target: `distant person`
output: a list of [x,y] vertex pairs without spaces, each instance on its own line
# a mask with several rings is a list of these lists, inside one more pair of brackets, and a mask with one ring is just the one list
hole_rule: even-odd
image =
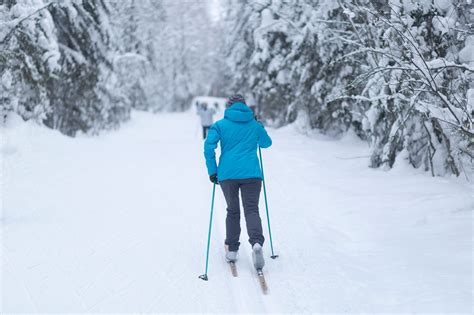
[[[254,267],[258,270],[263,269],[264,263],[262,246],[264,242],[261,220],[258,207],[263,177],[257,154],[257,147],[266,148],[271,147],[272,141],[262,124],[255,120],[253,111],[246,105],[244,97],[240,95],[234,95],[228,99],[223,119],[212,125],[204,145],[204,153],[210,181],[221,186],[227,204],[226,233],[225,243],[228,248],[225,259],[229,262],[235,262],[240,244],[239,240],[241,231],[240,222],[240,211],[239,190],[240,190],[249,240],[252,247],[252,256]],[[220,141],[221,153],[218,166],[216,160],[215,150]]]
[[208,108],[207,103],[203,102],[199,108],[198,106],[197,114],[200,116],[202,129],[203,131],[203,139],[206,139],[208,131],[213,123],[213,117],[216,112],[213,108]]
[[216,102],[214,103],[214,107],[217,111],[219,107],[219,104]]

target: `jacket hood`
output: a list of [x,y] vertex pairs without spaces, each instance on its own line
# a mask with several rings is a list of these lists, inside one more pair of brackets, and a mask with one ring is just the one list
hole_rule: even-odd
[[225,110],[224,117],[232,121],[239,122],[246,122],[251,120],[254,119],[253,113],[251,109],[246,105],[244,103],[238,102],[236,103],[235,103],[230,107]]

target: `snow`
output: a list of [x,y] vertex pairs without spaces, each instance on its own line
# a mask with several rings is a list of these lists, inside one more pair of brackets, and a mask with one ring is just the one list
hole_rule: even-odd
[[5,70],[1,77],[0,82],[5,89],[9,89],[11,87],[12,83],[12,75],[10,71],[8,69],[6,72]]
[[450,28],[454,27],[456,22],[455,19],[451,19],[448,17],[437,16],[434,20],[433,18],[433,24],[434,28],[440,32],[442,34],[444,34],[449,33],[450,29]]
[[443,11],[447,11],[449,8],[453,7],[453,1],[451,0],[434,0],[434,6],[438,9]]
[[[225,204],[221,192],[217,190],[214,224],[212,233],[208,283],[196,278],[203,273],[211,191],[204,164],[197,116],[192,109],[185,113],[153,114],[133,111],[132,120],[119,130],[96,137],[81,136],[73,139],[30,122],[25,123],[14,117],[2,129],[2,171],[1,256],[2,296],[0,312],[215,312],[302,312],[472,313],[472,213],[474,206],[473,186],[460,178],[433,178],[426,173],[408,166],[402,155],[397,159],[394,169],[388,172],[367,167],[368,146],[351,133],[338,142],[319,135],[303,136],[292,126],[269,131],[274,141],[274,146],[263,152],[274,245],[278,260],[267,259],[265,269],[270,295],[262,296],[251,266],[250,250],[243,225],[238,278],[232,278],[224,260]],[[220,99],[199,97],[195,100],[213,102]],[[267,258],[270,254],[268,240],[264,247]],[[267,223],[261,198],[262,220]]]
[[51,72],[61,70],[60,62],[61,54],[59,50],[59,47],[55,33],[55,27],[50,14],[45,12],[48,18],[41,19],[40,23],[41,25],[42,32],[39,32],[38,39],[38,44],[46,50],[43,56],[43,62],[48,62],[48,67]]
[[343,13],[347,15],[350,19],[353,19],[355,17],[355,13],[350,10],[351,9],[345,8],[344,7]]
[[[415,10],[422,9],[424,13],[428,13],[432,6],[432,1],[427,1],[407,0],[402,0],[403,6],[405,11],[408,12],[417,11]],[[449,0],[444,0],[440,1],[436,1],[440,3],[440,7],[442,5],[444,1],[451,1]]]
[[267,9],[262,10],[261,15],[261,22],[260,26],[261,28],[266,27],[272,25],[275,21],[272,11],[270,9],[266,8]]
[[290,71],[286,70],[288,69],[284,69],[280,71],[279,71],[276,78],[276,82],[281,85],[288,84],[290,81]]
[[465,43],[465,47],[459,52],[459,59],[461,62],[469,64],[472,67],[474,67],[474,36],[473,35],[469,36],[468,36]]
[[467,95],[467,110],[471,112],[474,110],[474,88],[472,88],[468,90]]

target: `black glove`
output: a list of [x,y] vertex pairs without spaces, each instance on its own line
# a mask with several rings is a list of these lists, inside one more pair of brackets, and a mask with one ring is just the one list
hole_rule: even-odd
[[209,179],[210,179],[211,182],[218,185],[219,184],[216,172],[215,174],[210,175]]

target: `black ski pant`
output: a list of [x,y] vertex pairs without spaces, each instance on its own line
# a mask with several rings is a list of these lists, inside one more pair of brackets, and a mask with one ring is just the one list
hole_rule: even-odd
[[253,179],[247,179],[225,180],[220,182],[221,187],[227,204],[226,231],[226,237],[225,244],[228,245],[229,251],[237,251],[240,244],[239,240],[241,231],[240,222],[240,210],[239,191],[240,189],[247,230],[249,238],[249,243],[253,246],[256,242],[263,246],[264,239],[258,205],[262,184],[262,180],[258,178]]
[[208,132],[210,128],[210,126],[202,126],[203,134],[203,139],[205,140],[207,137]]

